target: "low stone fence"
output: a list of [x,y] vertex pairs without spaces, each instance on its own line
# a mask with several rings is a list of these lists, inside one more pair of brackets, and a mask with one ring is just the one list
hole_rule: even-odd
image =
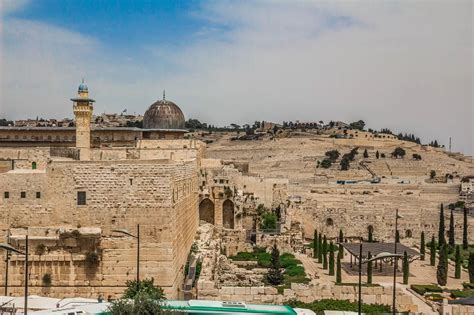
[[[290,300],[296,300],[308,303],[315,300],[326,299],[348,300],[355,302],[358,298],[358,287],[350,285],[323,284],[319,283],[313,284],[302,284],[292,283],[290,289],[284,289],[283,294],[279,294],[276,288],[270,286],[254,287],[225,287],[217,288],[214,282],[210,281],[200,281],[198,284],[198,298],[203,299],[230,301],[241,301],[251,303],[272,303],[279,304],[284,303]],[[374,303],[392,305],[392,287],[373,286],[375,287],[362,287],[362,297],[363,303],[372,304]],[[397,289],[397,309],[400,311],[417,312],[418,308],[410,296],[403,293],[402,289]]]

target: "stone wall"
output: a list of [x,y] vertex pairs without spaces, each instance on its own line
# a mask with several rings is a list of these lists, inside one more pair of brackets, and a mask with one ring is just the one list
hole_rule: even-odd
[[[198,298],[202,299],[232,301],[241,301],[249,303],[272,303],[279,304],[287,302],[290,300],[297,300],[308,303],[320,299],[327,299],[348,300],[354,302],[358,300],[358,287],[354,286],[327,284],[311,284],[307,285],[303,284],[292,283],[290,289],[284,289],[283,294],[278,294],[277,288],[265,286],[261,287],[226,287],[216,288],[212,281],[199,281],[198,286]],[[362,287],[362,293],[363,303],[373,304],[374,303],[392,305],[392,287],[373,286],[375,287]],[[411,296],[405,295],[401,289],[397,289],[397,310],[402,311],[417,312],[418,309]]]
[[[66,248],[37,259],[38,268],[47,268],[51,270],[53,282],[50,292],[58,292],[55,287],[62,286],[70,287],[64,294],[79,294],[81,286],[93,286],[89,291],[92,296],[97,291],[105,295],[117,293],[127,280],[135,279],[136,249],[134,239],[113,236],[112,229],[126,228],[134,234],[139,223],[141,231],[141,278],[153,277],[158,285],[163,286],[169,297],[176,298],[184,275],[184,267],[198,224],[197,166],[195,162],[177,162],[154,160],[126,160],[120,161],[52,161],[42,170],[17,170],[0,174],[0,229],[5,238],[10,227],[73,227],[88,226],[101,227],[100,245],[97,249],[101,256],[100,266],[92,276],[87,276],[81,267],[80,259],[70,255],[74,248]],[[10,277],[12,283],[21,285],[23,277],[22,265],[11,262]],[[78,192],[86,192],[86,205],[78,205]],[[41,293],[39,286],[31,292]],[[5,191],[9,191],[9,198],[4,198]],[[0,268],[5,268],[3,260]]]

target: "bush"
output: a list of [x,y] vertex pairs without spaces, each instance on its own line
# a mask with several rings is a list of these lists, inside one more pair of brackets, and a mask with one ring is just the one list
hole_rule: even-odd
[[415,154],[412,155],[413,159],[416,160],[422,160],[422,159],[421,155],[415,153]]
[[46,251],[46,246],[43,244],[38,244],[36,247],[36,251],[34,252],[38,255],[43,255]]
[[264,230],[272,230],[276,229],[277,225],[277,219],[278,219],[276,214],[272,212],[267,212],[262,215],[262,220],[261,229]]
[[469,289],[474,289],[474,283],[469,283],[465,282],[464,284],[463,282],[463,287]]
[[329,159],[324,159],[323,161],[322,159],[321,165],[320,163],[321,167],[322,167],[326,169],[330,167],[331,167],[332,163],[333,162]]
[[286,268],[285,273],[290,276],[305,276],[305,271],[303,266],[297,266],[293,265]]
[[325,156],[326,156],[333,162],[337,160],[339,158],[340,154],[338,150],[331,150],[326,152],[325,151]]
[[[325,310],[329,310],[350,311],[357,312],[358,308],[358,302],[351,302],[347,300],[323,299],[322,300],[314,301],[310,303],[305,303],[298,301],[289,301],[288,304],[292,307],[296,307],[309,309],[313,311],[318,315],[323,315]],[[390,306],[381,304],[362,304],[362,312],[368,314],[372,314],[391,313],[391,310]]]
[[132,299],[136,298],[139,294],[143,294],[147,295],[151,299],[159,300],[164,298],[164,294],[161,288],[154,285],[154,279],[153,278],[149,279],[140,280],[137,285],[137,280],[128,280],[126,283],[127,288],[124,293],[123,298],[126,299]]
[[423,295],[427,292],[441,292],[443,291],[442,288],[437,285],[432,284],[426,285],[414,284],[410,286],[411,289],[421,295]]
[[239,252],[234,256],[228,257],[231,259],[237,261],[253,261],[257,260],[257,259],[253,253],[243,252]]
[[467,289],[463,290],[453,290],[450,292],[450,296],[453,298],[464,298],[474,296],[474,289]]
[[406,155],[406,151],[402,148],[401,147],[397,147],[392,153],[392,157],[396,158],[400,157],[402,158]]

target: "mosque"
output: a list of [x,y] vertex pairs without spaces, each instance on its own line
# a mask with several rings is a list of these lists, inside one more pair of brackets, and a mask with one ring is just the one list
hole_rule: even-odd
[[77,96],[71,99],[74,103],[75,127],[0,127],[0,147],[23,147],[27,146],[36,147],[84,147],[85,143],[80,141],[90,142],[90,147],[134,147],[137,140],[148,139],[152,140],[175,139],[182,139],[185,132],[185,117],[178,105],[166,99],[163,92],[163,98],[150,105],[144,115],[143,128],[129,127],[89,127],[92,116],[94,99],[89,98],[89,91],[87,85],[83,82],[79,85]]

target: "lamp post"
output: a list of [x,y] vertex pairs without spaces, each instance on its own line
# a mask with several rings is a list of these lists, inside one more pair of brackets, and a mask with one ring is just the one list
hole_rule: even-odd
[[[383,252],[377,255],[372,258],[362,261],[362,243],[360,243],[359,269],[359,291],[358,310],[358,314],[361,314],[361,270],[362,264],[364,264],[372,261],[379,260],[397,259],[404,256],[399,254],[393,253]],[[393,298],[392,313],[395,314],[395,302],[396,302],[395,298],[396,286],[395,288],[396,283],[394,277]]]
[[136,259],[137,269],[136,279],[137,283],[137,290],[138,292],[140,277],[139,267],[140,265],[140,226],[141,225],[137,224],[137,234],[135,235],[132,234],[125,229],[120,229],[112,230],[112,232],[120,233],[131,237],[136,239],[137,241],[137,255]]
[[[10,251],[7,250],[6,252],[5,265],[5,284],[4,282],[5,290],[4,295],[7,296],[8,296],[8,277],[9,267]],[[10,244],[10,230],[8,230],[7,240],[7,244]]]
[[[395,287],[396,289],[396,276],[398,264],[398,257],[394,256],[394,261],[393,280],[393,284],[392,305],[392,314],[395,315],[396,311],[396,292]],[[397,252],[397,244],[398,228],[398,219],[403,217],[399,215],[398,208],[396,209],[395,228],[395,234],[394,249],[394,253],[396,256]]]
[[18,254],[26,256],[25,257],[25,269],[24,273],[25,273],[24,294],[24,314],[27,315],[28,305],[28,252],[29,248],[28,243],[29,243],[28,239],[28,235],[26,235],[25,238],[25,252],[20,251],[8,244],[0,244],[0,248],[2,248],[8,252],[14,252]]

